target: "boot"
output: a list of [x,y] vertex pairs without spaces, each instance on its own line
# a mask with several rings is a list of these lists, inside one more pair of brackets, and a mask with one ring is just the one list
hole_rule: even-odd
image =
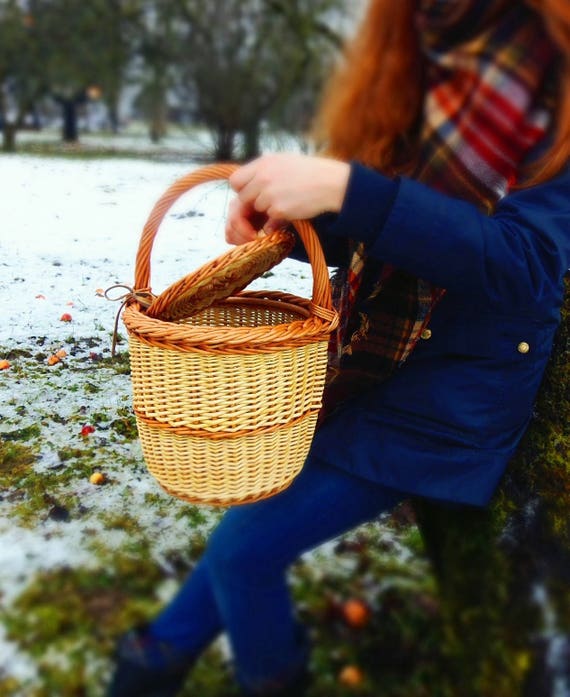
[[307,671],[303,671],[295,680],[283,686],[267,691],[259,692],[253,692],[243,691],[243,697],[306,697],[308,694],[308,690],[312,682],[311,674]]
[[176,697],[182,688],[192,665],[192,660],[168,644],[152,637],[144,625],[132,630],[119,639],[115,657],[115,671],[105,697]]

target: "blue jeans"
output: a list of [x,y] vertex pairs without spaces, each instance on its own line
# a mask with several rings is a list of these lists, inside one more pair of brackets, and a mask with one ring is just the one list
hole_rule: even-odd
[[267,500],[230,509],[213,532],[204,555],[176,596],[151,625],[151,633],[196,657],[221,631],[227,631],[232,648],[238,681],[248,691],[255,693],[285,685],[303,671],[309,655],[305,634],[297,622],[286,580],[287,567],[304,552],[394,507],[405,495],[310,458],[301,473],[287,490]]

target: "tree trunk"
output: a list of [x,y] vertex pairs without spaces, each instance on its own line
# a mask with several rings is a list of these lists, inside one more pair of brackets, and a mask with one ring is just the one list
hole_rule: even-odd
[[245,160],[253,159],[259,156],[260,152],[260,126],[258,122],[256,122],[248,125],[248,126],[244,131],[244,151],[243,155]]
[[163,139],[167,132],[166,121],[166,105],[162,102],[156,102],[152,106],[149,136],[152,143],[157,144]]
[[218,129],[216,136],[216,147],[214,156],[217,161],[230,161],[233,159],[234,147],[235,131],[231,129],[226,129],[222,127]]
[[77,109],[80,102],[74,97],[70,98],[64,97],[57,97],[56,99],[62,110],[62,141],[70,143],[74,143],[78,141],[78,116]]
[[107,104],[109,123],[111,132],[116,136],[119,132],[119,128],[120,120],[119,115],[118,100],[114,99],[110,99]]
[[446,674],[441,676],[441,696],[450,697],[457,695],[457,685],[462,685],[461,697],[570,697],[570,282],[567,282],[562,324],[538,399],[534,418],[489,510],[450,509],[425,502],[416,502],[417,520],[439,584],[445,626],[444,653],[448,664]]
[[16,140],[17,126],[4,120],[3,127],[3,144],[2,148],[3,152],[11,153],[15,152],[16,148]]

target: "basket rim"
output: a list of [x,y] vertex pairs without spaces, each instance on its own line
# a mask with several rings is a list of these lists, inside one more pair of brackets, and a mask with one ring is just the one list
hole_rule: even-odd
[[145,343],[153,346],[184,351],[200,350],[231,351],[239,352],[253,349],[257,352],[270,352],[277,349],[296,348],[304,344],[329,340],[330,333],[336,326],[339,319],[335,311],[331,312],[329,317],[319,317],[314,313],[315,307],[312,302],[304,298],[276,291],[246,291],[215,303],[212,307],[222,307],[226,305],[262,305],[268,307],[277,307],[297,312],[302,318],[289,322],[273,325],[262,325],[258,327],[225,327],[185,324],[181,320],[171,321],[158,319],[147,316],[138,302],[134,301],[128,304],[123,311],[123,321],[129,333]]
[[[135,278],[134,287],[136,291],[147,290],[151,287],[151,257],[155,239],[161,224],[168,211],[178,198],[194,187],[203,183],[223,179],[227,180],[238,169],[239,165],[226,163],[215,163],[197,169],[175,181],[162,195],[152,209],[143,228],[135,260]],[[329,274],[321,244],[310,219],[290,220],[306,250],[313,276],[313,289],[312,298],[315,306],[329,313],[333,311]]]

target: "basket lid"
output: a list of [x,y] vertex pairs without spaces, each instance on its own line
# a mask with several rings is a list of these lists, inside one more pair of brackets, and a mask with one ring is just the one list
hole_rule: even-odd
[[268,234],[264,234],[251,242],[237,246],[172,284],[154,299],[146,310],[147,317],[169,321],[175,321],[189,317],[230,296],[242,290],[250,283],[284,259],[291,251],[295,243],[295,237],[292,232],[282,229]]

